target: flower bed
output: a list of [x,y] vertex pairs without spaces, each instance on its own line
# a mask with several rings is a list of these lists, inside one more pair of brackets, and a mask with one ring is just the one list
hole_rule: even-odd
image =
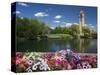
[[72,52],[70,49],[66,49],[68,50],[63,50],[55,52],[56,53],[48,52],[27,52],[29,53],[21,52],[17,52],[16,55],[16,59],[15,61],[13,57],[12,60],[12,68],[15,64],[16,68],[16,72],[32,72],[43,71],[47,71],[62,70],[66,70],[77,69],[81,69],[96,68],[97,66],[97,56],[95,55],[90,55],[88,54],[84,55]]

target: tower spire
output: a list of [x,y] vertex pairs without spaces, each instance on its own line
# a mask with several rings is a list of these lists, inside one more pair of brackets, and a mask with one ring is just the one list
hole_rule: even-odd
[[80,37],[83,36],[82,27],[84,26],[85,22],[84,21],[84,17],[85,15],[83,10],[80,11],[79,21],[80,27],[79,25],[80,29]]

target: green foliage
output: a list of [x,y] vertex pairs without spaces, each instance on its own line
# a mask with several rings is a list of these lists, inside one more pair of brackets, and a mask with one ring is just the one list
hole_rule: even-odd
[[66,27],[56,27],[52,32],[55,34],[65,34],[69,33],[69,29]]
[[79,30],[79,25],[76,25],[74,24],[70,26],[69,29],[69,34],[76,38],[77,36],[78,38]]
[[22,18],[18,17],[16,19],[16,25],[17,33],[17,37],[29,39],[38,39],[39,37],[37,36],[44,36],[50,32],[48,31],[50,31],[48,26],[46,24],[35,19],[29,19],[25,18],[21,19]]
[[79,33],[79,25],[76,25],[74,24],[69,27],[56,27],[52,32],[55,34],[63,34],[70,35],[74,37],[77,37]]
[[[76,38],[78,37],[80,32],[79,27],[79,25],[73,24],[71,26],[67,27],[59,27],[61,26],[54,28],[56,29],[51,29],[47,24],[36,19],[30,19],[26,18],[20,19],[22,18],[18,17],[16,19],[16,28],[17,32],[16,30],[17,36],[17,37],[21,38],[32,39],[38,39],[50,37],[46,35],[50,34],[63,34],[61,35],[60,36],[60,38],[70,38],[68,37],[73,38],[73,37]],[[97,32],[91,31],[89,27],[88,26],[84,26],[82,27],[82,31],[84,35],[84,36],[89,37],[97,37]],[[59,38],[59,35],[57,36],[58,35],[54,35],[53,38],[54,38],[58,37]]]
[[86,26],[84,26],[83,29],[84,36],[89,37],[90,37],[91,33],[90,29]]
[[91,37],[96,38],[97,38],[97,32],[95,31],[91,31]]

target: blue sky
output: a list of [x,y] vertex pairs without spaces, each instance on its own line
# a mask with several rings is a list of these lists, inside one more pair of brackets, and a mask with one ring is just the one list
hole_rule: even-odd
[[68,26],[72,24],[73,23],[77,23],[75,24],[79,23],[79,16],[78,18],[81,9],[82,10],[85,12],[85,22],[87,25],[92,27],[93,28],[97,27],[97,8],[95,7],[77,6],[67,5],[57,5],[51,4],[53,5],[49,4],[45,4],[31,3],[18,3],[20,2],[16,3],[16,11],[12,13],[15,13],[16,15],[21,17],[21,18],[25,17],[30,18],[35,18],[40,20],[41,21],[45,22],[51,27],[56,27],[60,25],[61,26]]

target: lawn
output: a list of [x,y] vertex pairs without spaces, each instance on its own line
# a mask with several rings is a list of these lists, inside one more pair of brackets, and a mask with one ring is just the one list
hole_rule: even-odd
[[67,34],[48,34],[48,36],[47,34],[48,38],[64,38],[73,37],[71,35]]

